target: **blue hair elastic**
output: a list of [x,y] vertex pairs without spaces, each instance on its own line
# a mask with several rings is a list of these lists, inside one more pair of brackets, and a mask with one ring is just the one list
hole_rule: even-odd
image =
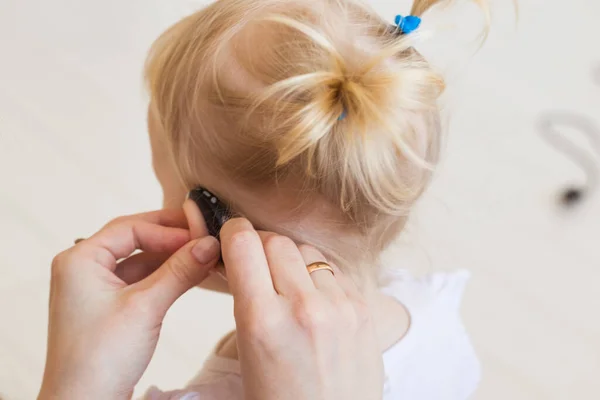
[[342,112],[342,114],[338,117],[338,121],[341,121],[345,119],[347,115],[347,112],[345,108]]
[[417,16],[410,15],[405,17],[401,15],[397,15],[395,19],[395,23],[402,34],[409,34],[413,32],[418,29],[421,23],[421,18]]

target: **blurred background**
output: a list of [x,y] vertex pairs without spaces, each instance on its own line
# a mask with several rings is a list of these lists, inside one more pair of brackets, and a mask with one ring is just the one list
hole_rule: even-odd
[[[481,27],[481,17],[472,5],[439,10],[426,18],[424,28],[440,32],[421,49],[447,74],[450,90],[444,100],[449,118],[446,152],[433,187],[420,204],[402,241],[389,255],[396,264],[419,272],[468,268],[473,276],[464,299],[463,315],[483,365],[485,375],[475,399],[600,399],[600,193],[591,193],[577,206],[564,208],[557,199],[565,186],[585,184],[585,174],[570,157],[550,146],[540,133],[541,120],[558,112],[600,124],[600,60],[599,31],[600,3],[589,0],[521,0],[518,21],[511,0],[494,0],[491,35],[479,52],[474,37]],[[10,400],[35,398],[41,379],[45,355],[49,266],[53,256],[77,238],[87,236],[115,216],[159,208],[162,195],[151,171],[146,126],[147,97],[142,84],[142,67],[147,49],[160,32],[181,17],[199,8],[203,2],[185,0],[145,1],[0,0],[0,397]],[[183,385],[198,369],[218,338],[233,326],[231,299],[195,289],[180,300],[168,315],[157,353],[140,385],[141,392],[151,383],[168,390]],[[577,128],[568,123],[559,129],[581,147],[592,167],[598,168],[598,158]],[[370,0],[390,20],[411,8],[407,1]]]

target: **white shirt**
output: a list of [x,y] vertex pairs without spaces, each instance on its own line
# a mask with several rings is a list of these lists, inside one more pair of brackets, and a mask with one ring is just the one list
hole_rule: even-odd
[[[460,303],[469,274],[465,271],[454,273],[435,273],[420,279],[413,278],[405,272],[399,271],[386,279],[388,283],[382,290],[406,306],[411,318],[410,328],[404,338],[389,349],[383,355],[385,375],[384,400],[468,400],[477,388],[480,377],[480,365],[460,317]],[[183,390],[167,392],[152,388],[145,395],[146,400],[244,400],[239,362],[213,355],[206,362],[200,373]]]

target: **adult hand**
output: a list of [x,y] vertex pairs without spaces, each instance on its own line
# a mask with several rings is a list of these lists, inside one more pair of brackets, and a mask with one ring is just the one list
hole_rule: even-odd
[[[50,296],[48,350],[45,374],[39,399],[129,399],[135,386],[145,370],[155,350],[163,319],[167,311],[177,298],[204,279],[218,261],[219,243],[215,238],[205,237],[191,241],[183,211],[169,211],[165,210],[116,219],[96,234],[57,256],[53,261]],[[130,256],[136,249],[144,252]]]
[[257,233],[246,219],[235,219],[226,223],[221,231],[222,251],[230,287],[234,300],[238,347],[246,400],[327,400],[334,399],[357,400],[381,400],[383,387],[383,372],[382,357],[368,309],[361,295],[350,279],[337,270],[335,276],[325,269],[308,274],[307,265],[326,260],[320,252],[309,246],[296,246],[291,239],[271,233]]

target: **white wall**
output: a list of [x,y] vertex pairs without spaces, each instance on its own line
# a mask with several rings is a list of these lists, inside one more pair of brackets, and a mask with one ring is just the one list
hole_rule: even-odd
[[[600,205],[598,194],[577,209],[566,212],[558,209],[554,196],[565,183],[583,180],[579,170],[540,139],[535,126],[541,112],[558,108],[586,114],[600,125],[600,85],[593,84],[592,67],[600,63],[598,23],[600,3],[583,0],[560,1],[522,0],[518,27],[509,0],[495,0],[492,33],[485,47],[471,58],[462,33],[476,31],[476,14],[472,7],[461,7],[443,19],[441,13],[425,21],[425,27],[442,29],[436,40],[422,48],[448,72],[451,88],[446,104],[451,118],[446,156],[433,189],[422,203],[395,259],[416,271],[462,267],[472,269],[474,277],[466,295],[464,316],[484,365],[484,379],[476,399],[600,399],[600,322],[596,319],[600,305]],[[145,130],[145,97],[141,83],[141,68],[148,45],[169,24],[198,6],[190,1],[127,1],[107,0],[99,2],[1,0],[0,9],[0,392],[10,399],[31,399],[38,389],[44,362],[49,266],[51,257],[75,238],[87,235],[116,215],[156,208],[160,206],[160,191],[152,176]],[[140,386],[154,383],[168,389],[182,384],[194,373],[217,338],[233,325],[229,298],[197,290],[185,296],[169,314],[157,354]],[[377,1],[376,5],[389,19],[408,10],[408,2]]]

